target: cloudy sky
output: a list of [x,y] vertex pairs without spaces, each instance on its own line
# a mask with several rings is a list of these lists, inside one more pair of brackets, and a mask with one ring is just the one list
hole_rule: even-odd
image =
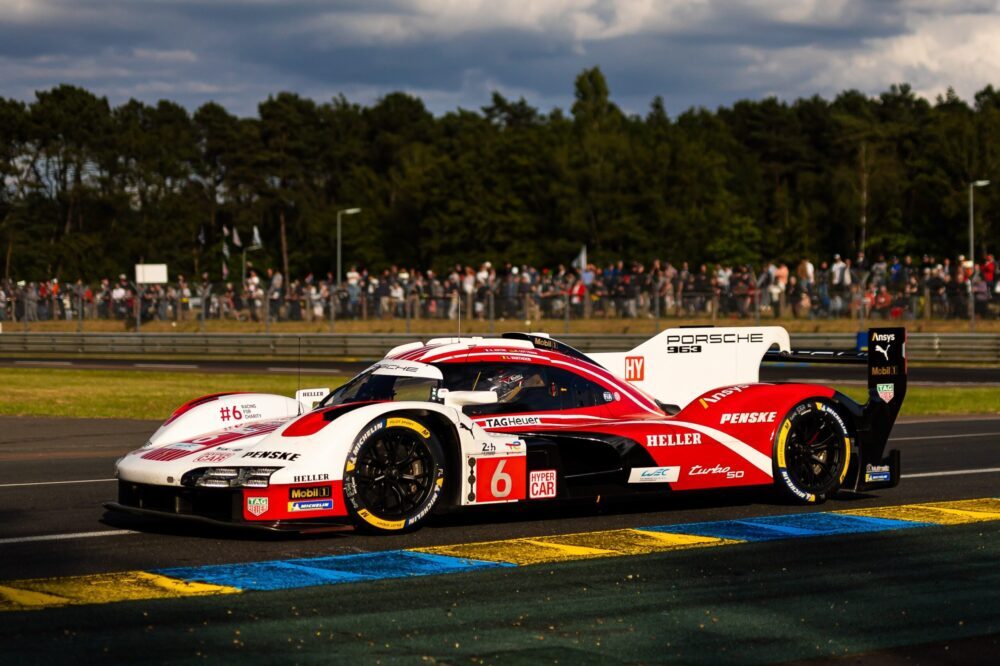
[[258,101],[286,89],[323,101],[342,93],[351,101],[368,104],[387,92],[402,90],[420,96],[434,113],[484,106],[494,89],[545,110],[571,106],[573,78],[584,68],[598,64],[607,76],[614,100],[628,112],[644,113],[654,95],[662,95],[672,116],[692,106],[714,107],[740,99],[775,95],[788,100],[817,93],[830,97],[850,87],[875,95],[893,83],[906,82],[931,100],[951,86],[966,100],[988,83],[1000,88],[1000,0],[520,0],[48,0],[0,0],[0,96],[30,100],[36,91],[66,82],[85,87],[118,104],[132,97],[152,102],[166,97],[192,108],[212,99],[241,115],[255,114]]

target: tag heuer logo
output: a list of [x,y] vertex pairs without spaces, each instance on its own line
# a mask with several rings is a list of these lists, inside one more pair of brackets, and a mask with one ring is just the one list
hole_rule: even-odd
[[247,511],[255,516],[260,516],[268,510],[268,497],[249,497],[247,500]]
[[894,396],[894,384],[890,383],[886,384],[877,384],[877,393],[882,400],[887,403],[891,402]]

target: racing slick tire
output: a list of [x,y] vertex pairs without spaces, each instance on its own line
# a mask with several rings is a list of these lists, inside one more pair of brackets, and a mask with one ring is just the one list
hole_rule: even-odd
[[800,504],[821,503],[838,490],[845,479],[850,462],[851,440],[846,424],[833,403],[827,400],[814,398],[800,402],[788,412],[782,421],[775,436],[773,455],[774,477],[775,483],[786,498]]
[[387,415],[370,422],[353,443],[345,463],[344,492],[347,510],[357,528],[368,533],[401,533],[418,529],[431,513],[440,498],[445,479],[445,455],[440,440],[424,423],[413,417]]

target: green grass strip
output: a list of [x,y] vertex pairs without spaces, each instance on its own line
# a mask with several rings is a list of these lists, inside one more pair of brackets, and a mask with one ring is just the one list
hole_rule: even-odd
[[[125,418],[163,420],[178,406],[191,399],[205,394],[227,391],[251,391],[292,396],[299,385],[296,375],[277,374],[166,372],[131,370],[81,370],[50,368],[1,368],[0,373],[0,415],[57,416],[77,418]],[[908,416],[1000,414],[1000,389],[983,387],[909,387],[901,414]],[[302,388],[323,386],[334,388],[348,379],[344,376],[311,374],[302,378]],[[859,385],[835,387],[858,401],[865,399],[866,389]]]

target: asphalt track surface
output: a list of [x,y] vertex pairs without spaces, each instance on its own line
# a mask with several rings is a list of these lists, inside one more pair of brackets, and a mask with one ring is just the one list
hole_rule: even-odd
[[[2,613],[0,625],[0,663],[64,661],[68,655],[103,655],[112,660],[188,661],[193,659],[300,662],[335,658],[384,662],[503,663],[529,661],[589,663],[766,663],[851,657],[848,663],[996,663],[1000,622],[1000,521],[869,534],[837,535],[793,542],[767,542],[405,579],[218,596],[139,601]],[[414,535],[377,537],[345,533],[306,537],[278,537],[168,524],[106,513],[101,503],[114,498],[113,461],[145,440],[156,422],[0,417],[0,582],[36,578],[355,554],[516,538],[1000,496],[1000,418],[930,419],[896,424],[890,445],[903,450],[903,481],[899,487],[865,495],[844,494],[820,507],[789,506],[765,489],[678,495],[665,499],[520,509],[482,509],[442,516]]]

